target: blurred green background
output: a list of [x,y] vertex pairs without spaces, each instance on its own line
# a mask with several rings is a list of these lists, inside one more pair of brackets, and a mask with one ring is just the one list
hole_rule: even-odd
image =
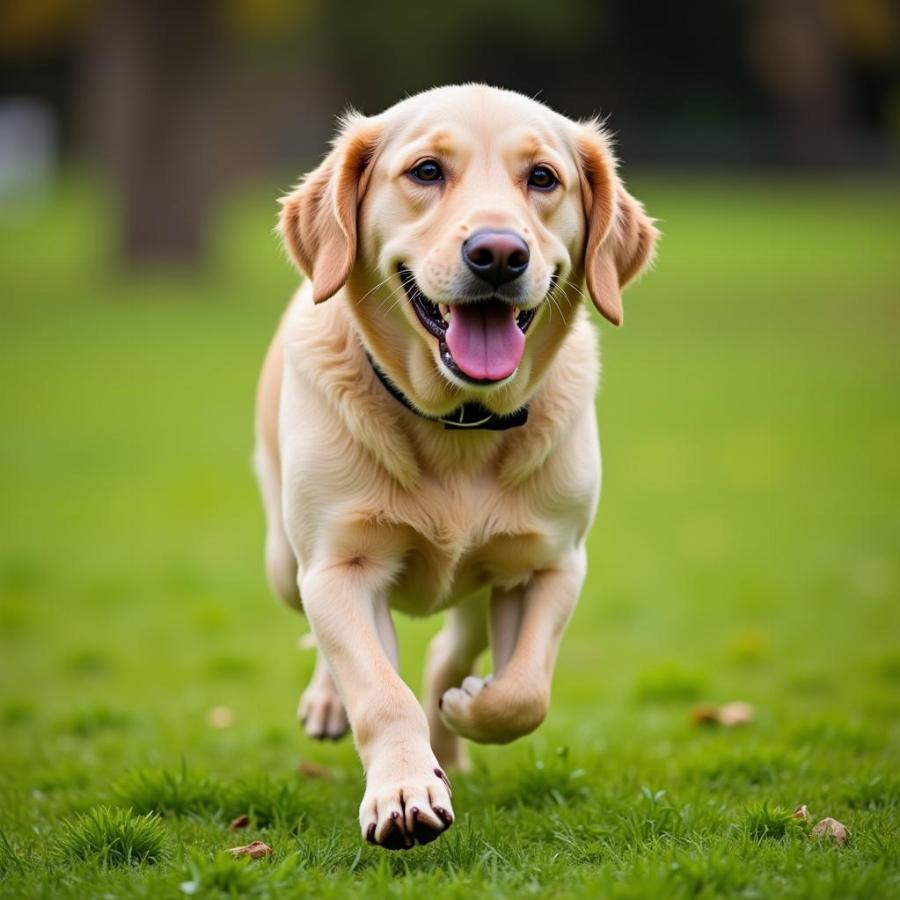
[[[878,840],[897,835],[900,692],[900,300],[897,15],[889,3],[708,4],[705,15],[675,14],[670,6],[562,4],[551,13],[530,3],[462,4],[451,13],[401,4],[376,16],[360,5],[197,3],[189,15],[176,4],[59,2],[4,6],[0,18],[0,422],[0,792],[0,831],[33,877],[0,854],[13,894],[65,891],[43,865],[58,818],[110,800],[110,785],[137,767],[197,767],[227,782],[257,772],[289,780],[298,754],[332,766],[336,779],[307,796],[311,834],[336,834],[355,854],[359,773],[351,747],[312,746],[293,723],[294,707],[314,661],[296,645],[306,623],[270,599],[262,572],[263,522],[250,469],[252,404],[258,368],[275,323],[297,280],[274,238],[275,197],[322,154],[333,117],[349,101],[373,112],[407,92],[447,79],[483,78],[534,93],[572,114],[610,113],[630,188],[660,220],[664,235],[656,269],[627,293],[627,326],[602,330],[604,375],[599,404],[605,487],[590,545],[590,577],[561,655],[551,716],[536,736],[509,749],[477,749],[478,773],[460,786],[461,810],[476,816],[530,786],[517,775],[565,744],[618,804],[651,781],[697,807],[714,803],[723,836],[749,802],[809,803],[846,820],[861,835],[847,864],[859,883],[897,861]],[[741,734],[699,733],[687,717],[694,702],[752,701],[758,720]],[[439,622],[400,622],[404,675],[418,687],[424,643]],[[215,849],[229,840],[216,818],[177,826],[184,844]],[[229,728],[212,727],[209,712],[222,705],[234,716]],[[781,888],[801,876],[785,850]],[[437,866],[444,840],[419,858]],[[758,878],[758,859],[731,851]],[[572,806],[585,822],[604,806]],[[489,816],[469,829],[496,835]],[[812,863],[809,878],[840,878]]]

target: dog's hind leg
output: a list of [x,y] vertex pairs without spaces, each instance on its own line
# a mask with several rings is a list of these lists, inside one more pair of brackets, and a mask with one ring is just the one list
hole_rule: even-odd
[[440,716],[440,701],[445,691],[462,683],[466,677],[471,675],[479,658],[488,645],[486,598],[481,597],[449,610],[443,627],[429,645],[425,674],[425,695],[424,704],[429,724],[431,744],[436,756],[445,768],[465,770],[470,766],[464,741],[446,726]]
[[308,736],[320,740],[330,739],[337,740],[349,731],[349,722],[343,704],[323,656],[319,651],[311,682],[301,696],[298,708],[298,719],[303,725]]
[[[291,608],[302,612],[302,605],[298,584],[299,573],[297,560],[286,535],[282,517],[281,485],[279,474],[267,449],[260,440],[256,450],[255,463],[266,519],[265,567],[268,581],[274,593]],[[349,723],[335,684],[321,654],[319,654],[311,681],[301,696],[298,708],[298,718],[309,736],[318,739],[338,739],[349,731]]]

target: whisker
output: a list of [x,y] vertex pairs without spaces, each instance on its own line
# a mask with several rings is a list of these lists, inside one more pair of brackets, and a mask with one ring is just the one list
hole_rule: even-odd
[[392,309],[401,296],[405,295],[405,288],[402,284],[399,286],[394,288],[381,302],[376,312],[381,312],[386,304],[391,304],[388,308],[388,310]]
[[395,289],[380,305],[377,312],[381,312],[385,304],[389,302],[390,304],[385,312],[390,313],[406,296],[405,288],[401,285],[399,289]]
[[[551,292],[550,298],[555,306],[557,307],[564,324],[568,325],[568,321],[566,316],[559,301],[559,294],[565,299],[567,303],[571,304],[574,302],[562,285],[558,285],[557,289]],[[567,284],[578,289],[578,297],[583,297],[583,290],[572,282],[567,282]]]
[[555,306],[565,327],[568,323],[567,320],[562,310],[557,298],[553,297],[549,299],[551,299],[552,304],[551,309]]
[[384,279],[373,287],[362,296],[358,302],[361,303],[373,293],[380,288],[394,277],[394,273],[390,274]]

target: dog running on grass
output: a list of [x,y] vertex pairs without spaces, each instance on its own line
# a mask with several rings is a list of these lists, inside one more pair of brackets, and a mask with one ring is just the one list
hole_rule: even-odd
[[[366,840],[394,850],[432,841],[453,823],[451,788],[445,771],[467,765],[462,739],[506,743],[534,730],[547,715],[556,652],[586,575],[585,541],[598,501],[601,470],[594,401],[599,366],[595,332],[583,304],[583,285],[600,314],[618,326],[622,319],[621,290],[651,261],[658,231],[618,176],[609,139],[596,121],[575,122],[520,94],[481,85],[443,87],[412,96],[376,116],[346,115],[328,156],[282,202],[280,233],[293,260],[307,276],[288,307],[266,357],[259,386],[255,462],[267,519],[266,570],[275,593],[308,616],[319,654],[312,681],[301,698],[299,714],[310,736],[336,738],[351,728],[367,779],[358,819]],[[445,611],[447,621],[428,649],[423,705],[398,675],[392,609],[419,616]],[[489,645],[494,674],[476,678],[476,662]]]

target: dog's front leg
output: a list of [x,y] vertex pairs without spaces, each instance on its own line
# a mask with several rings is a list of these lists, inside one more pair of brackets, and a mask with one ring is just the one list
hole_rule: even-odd
[[429,843],[453,823],[449,783],[430,746],[428,725],[425,714],[411,690],[400,678],[383,644],[393,640],[384,595],[383,579],[357,562],[313,567],[302,578],[301,593],[310,624],[341,694],[366,775],[366,790],[360,809],[360,823],[365,839],[390,849],[408,848],[416,842]]
[[441,717],[448,727],[462,736],[484,743],[506,743],[532,731],[544,720],[549,706],[552,677],[559,645],[583,584],[586,568],[586,554],[580,547],[553,568],[537,572],[525,586],[509,591],[495,590],[491,602],[491,643],[495,673],[484,680],[470,675],[460,686],[447,690],[441,698]]

